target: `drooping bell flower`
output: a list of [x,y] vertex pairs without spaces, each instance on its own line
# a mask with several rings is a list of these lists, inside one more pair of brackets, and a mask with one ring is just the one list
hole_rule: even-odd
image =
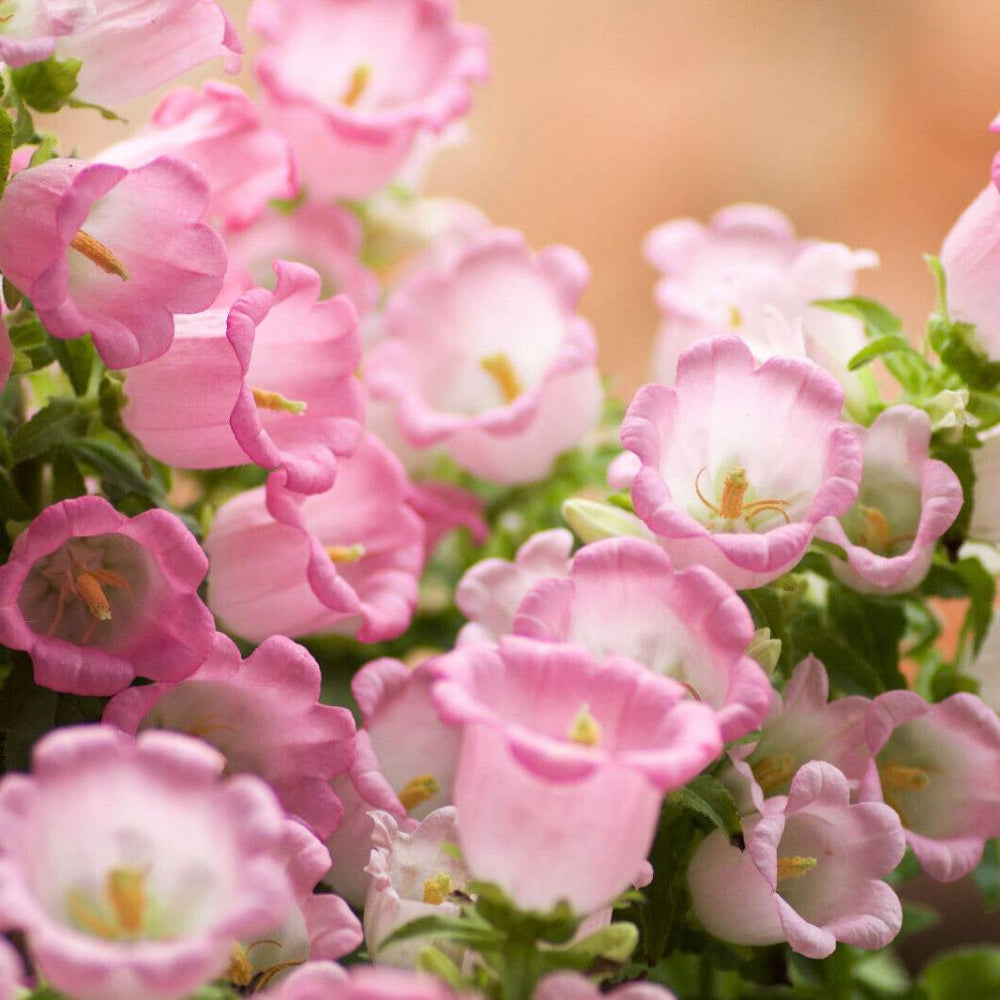
[[137,169],[59,158],[17,173],[10,179],[0,206],[0,272],[32,302],[49,334],[69,340],[90,332],[100,356],[110,368],[127,368],[157,358],[167,351],[173,339],[175,316],[205,310],[218,294],[226,268],[226,250],[220,237],[201,221],[208,206],[208,184],[198,169],[175,157],[161,157]]
[[442,947],[460,966],[464,950],[433,939],[417,939],[382,947],[382,943],[399,927],[421,917],[433,915],[459,915],[459,906],[450,900],[452,893],[464,890],[468,875],[462,862],[457,856],[457,811],[449,806],[430,813],[411,834],[401,830],[393,816],[383,812],[373,812],[374,830],[371,857],[366,870],[372,877],[364,908],[365,942],[375,964],[414,968],[418,952],[430,943]]
[[831,567],[838,578],[860,593],[902,593],[920,584],[930,567],[937,541],[956,519],[963,502],[962,487],[955,473],[946,463],[930,458],[931,422],[926,412],[907,405],[895,405],[882,412],[869,428],[859,428],[864,450],[861,482],[856,502],[838,519],[830,518],[820,523],[816,535],[844,548],[848,559],[830,558]]
[[168,729],[200,737],[224,754],[228,773],[254,773],[269,782],[287,811],[302,818],[323,839],[337,827],[343,808],[330,787],[331,778],[346,771],[354,761],[354,721],[348,709],[318,704],[322,677],[318,665],[306,649],[280,635],[265,640],[244,662],[235,644],[221,633],[216,635],[212,652],[193,674],[179,683],[163,683],[128,688],[112,698],[102,720],[131,734],[151,729]]
[[606,906],[627,888],[646,858],[653,839],[664,794],[684,784],[719,754],[722,744],[714,711],[689,699],[683,687],[623,658],[598,659],[579,647],[506,637],[496,646],[472,643],[434,661],[432,669],[440,679],[431,692],[442,720],[463,729],[453,800],[460,816],[459,841],[464,860],[472,877],[496,883],[521,909],[548,911],[564,900],[579,917]]
[[912,691],[890,691],[876,697],[866,722],[867,740],[873,760],[857,794],[863,800],[884,801],[898,813],[908,842],[926,874],[939,881],[953,881],[967,874],[981,859],[985,840],[1000,836],[1000,719],[990,707],[973,695],[959,693],[931,706]]
[[864,729],[872,701],[857,695],[829,701],[829,681],[824,664],[810,655],[796,666],[782,694],[772,689],[769,709],[760,727],[760,739],[732,747],[729,752],[735,774],[721,776],[733,792],[741,812],[762,811],[767,798],[788,794],[791,781],[800,768],[811,761],[824,761],[836,767],[847,779],[852,790],[856,789],[867,770],[871,758]]
[[518,607],[513,633],[548,642],[581,644],[598,656],[624,656],[682,684],[699,701],[716,710],[723,740],[737,740],[758,726],[766,711],[773,688],[758,663],[746,654],[754,633],[753,620],[739,595],[710,571],[696,565],[675,574],[668,555],[651,542],[633,538],[615,538],[586,545],[574,556],[567,577],[541,580],[530,589]]
[[[778,353],[808,357],[835,376],[851,392],[857,378],[847,372],[846,362],[866,344],[863,328],[856,319],[812,305],[817,299],[836,299],[854,294],[857,270],[876,266],[879,258],[870,250],[854,251],[841,244],[798,238],[787,216],[765,205],[733,205],[715,213],[706,227],[692,219],[675,220],[655,228],[645,240],[644,256],[662,274],[655,293],[662,319],[654,358],[655,380],[672,385],[680,355],[699,339],[729,334],[743,338],[759,363]],[[797,344],[789,342],[789,333],[797,337]]]
[[[104,150],[93,159],[129,168],[139,167],[162,155],[177,155],[198,167],[208,180],[211,196],[208,214],[214,223],[233,229],[245,227],[263,215],[271,200],[294,198],[298,186],[290,143],[276,131],[263,126],[258,109],[241,89],[216,81],[206,82],[200,92],[191,87],[180,87],[167,94],[152,113],[150,124],[133,136]],[[266,263],[284,255],[276,252]]]
[[314,199],[365,198],[389,182],[408,156],[419,133],[439,132],[466,113],[471,103],[471,83],[484,80],[488,74],[487,38],[481,28],[456,23],[454,0],[402,0],[389,4],[374,0],[255,0],[250,17],[251,27],[266,40],[255,67],[274,123],[293,140],[302,178]]
[[363,390],[356,375],[361,349],[355,309],[343,296],[320,301],[320,277],[307,266],[276,260],[277,285],[273,293],[260,287],[243,294],[229,310],[214,309],[178,322],[174,344],[164,356],[130,371],[124,385],[128,401],[121,414],[124,424],[156,459],[185,468],[218,468],[254,462],[264,468],[285,470],[289,489],[312,493],[331,488],[338,456],[351,453],[362,434]]
[[366,435],[354,455],[338,462],[336,481],[327,491],[306,496],[288,489],[281,471],[272,474],[266,486],[242,493],[220,507],[204,544],[210,560],[209,605],[231,631],[254,642],[276,634],[293,637],[332,632],[354,635],[366,643],[398,636],[408,625],[416,603],[418,578],[423,566],[424,536],[423,522],[407,503],[409,484],[401,465],[376,438]]
[[195,539],[176,516],[158,508],[128,519],[101,497],[87,496],[62,501],[45,509],[16,539],[8,562],[0,568],[0,642],[9,647],[27,651],[32,658],[36,684],[73,694],[108,695],[119,692],[137,676],[175,682],[190,674],[209,654],[215,632],[213,618],[196,593],[207,571],[206,558]]
[[695,914],[710,934],[732,943],[759,946],[787,941],[793,951],[815,960],[829,957],[839,941],[869,950],[883,948],[897,935],[902,922],[902,907],[894,891],[881,879],[895,868],[905,852],[905,842],[897,815],[881,803],[851,804],[849,783],[835,767],[823,762],[812,762],[802,767],[792,780],[788,796],[772,800],[774,807],[744,820],[745,851],[730,842],[722,831],[713,831],[698,847],[690,863],[687,876]]
[[523,543],[513,561],[496,558],[485,559],[473,565],[463,576],[456,589],[455,598],[456,604],[469,621],[458,634],[457,645],[464,645],[473,642],[492,642],[513,631],[517,610],[524,597],[535,583],[546,578],[565,577],[569,570],[571,554],[574,542],[571,532],[560,528],[536,533]]
[[13,4],[0,24],[0,61],[13,69],[50,58],[54,53],[57,38],[72,32],[78,27],[88,22],[94,15],[94,0],[35,0]]
[[397,424],[410,445],[423,448],[438,444],[463,468],[482,478],[501,483],[522,483],[545,477],[558,454],[576,445],[598,420],[602,394],[596,366],[596,343],[592,328],[575,310],[589,273],[584,261],[568,247],[551,247],[533,255],[521,234],[511,230],[487,230],[472,237],[441,265],[424,268],[407,279],[390,298],[383,317],[384,339],[372,349],[366,363],[366,380],[374,397],[394,402]]
[[108,726],[65,727],[47,735],[34,747],[32,775],[7,775],[0,784],[0,922],[23,932],[38,971],[57,991],[81,1000],[169,1000],[186,997],[227,968],[234,942],[256,935],[279,921],[294,900],[281,851],[284,817],[266,783],[246,774],[220,781],[223,759],[204,743],[175,733],[148,733],[135,740]]
[[631,489],[636,512],[659,539],[677,569],[701,563],[738,590],[763,586],[798,564],[823,517],[840,517],[856,499],[862,464],[862,448],[856,429],[840,420],[844,392],[834,378],[807,359],[774,357],[757,367],[748,347],[737,338],[720,337],[699,342],[680,357],[675,386],[646,385],[633,398],[622,427],[622,443],[643,462]]
[[574,972],[549,973],[538,985],[533,995],[533,1000],[599,1000],[605,995],[621,1000],[675,1000],[674,994],[663,987],[655,984],[642,982],[631,982],[612,989],[606,994],[601,992],[597,986],[585,976]]
[[249,938],[242,939],[234,947],[225,977],[234,987],[261,994],[289,971],[310,961],[335,961],[356,949],[364,939],[360,923],[346,903],[333,893],[315,893],[314,889],[330,868],[330,857],[324,845],[295,820],[287,820],[284,827],[280,856],[285,863],[294,899],[281,921]]

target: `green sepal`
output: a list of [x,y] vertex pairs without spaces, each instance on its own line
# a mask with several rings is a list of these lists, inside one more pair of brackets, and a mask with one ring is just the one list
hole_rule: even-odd
[[77,86],[77,78],[83,62],[74,58],[61,60],[51,57],[46,60],[11,70],[11,77],[15,91],[23,103],[34,110],[46,113],[54,113],[66,105]]

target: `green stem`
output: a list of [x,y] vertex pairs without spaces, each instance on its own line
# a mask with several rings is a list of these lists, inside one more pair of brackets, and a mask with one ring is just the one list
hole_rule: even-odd
[[536,960],[537,952],[534,938],[521,935],[515,929],[508,937],[503,949],[503,963],[501,974],[504,1000],[531,1000],[540,971]]

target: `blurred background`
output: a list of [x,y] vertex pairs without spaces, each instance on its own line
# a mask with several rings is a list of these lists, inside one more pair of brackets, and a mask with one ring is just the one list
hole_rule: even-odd
[[[583,252],[594,272],[582,307],[599,332],[603,368],[626,397],[645,379],[656,321],[652,292],[655,275],[639,255],[643,237],[657,223],[682,215],[704,219],[721,205],[750,200],[773,204],[789,214],[801,234],[872,248],[881,255],[882,268],[862,275],[860,293],[881,299],[905,317],[912,337],[919,335],[935,294],[921,254],[936,251],[953,220],[989,179],[990,164],[1000,139],[987,130],[1000,105],[996,52],[1000,39],[1000,0],[458,0],[463,19],[487,26],[493,40],[493,81],[478,92],[466,144],[441,151],[428,180],[429,191],[475,201],[495,222],[524,230],[533,244],[566,243]],[[1000,914],[982,914],[975,889],[967,880],[949,888],[920,882],[911,893],[947,910],[946,923],[910,937],[902,947],[909,961],[918,964],[928,952],[961,940],[1000,941]],[[77,112],[58,124],[70,147],[89,155],[121,137],[128,127]],[[141,125],[156,97],[123,108],[130,121]],[[251,0],[224,0],[242,32]],[[191,82],[220,71],[217,66],[192,75]],[[250,54],[254,39],[243,33]]]

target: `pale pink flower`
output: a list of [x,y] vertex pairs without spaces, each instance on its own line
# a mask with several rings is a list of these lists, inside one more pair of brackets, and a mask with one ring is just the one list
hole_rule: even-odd
[[384,967],[353,965],[349,973],[338,965],[327,963],[310,963],[288,976],[273,993],[267,995],[274,1000],[455,1000],[455,996],[437,977]]
[[70,33],[93,17],[95,9],[95,0],[31,0],[16,3],[2,21],[0,39],[0,60],[13,69],[50,58],[54,54],[57,37]]
[[219,781],[224,759],[205,744],[174,733],[148,733],[136,741],[107,726],[64,728],[46,736],[35,746],[33,775],[7,775],[0,784],[0,921],[25,933],[30,952],[40,972],[56,989],[80,1000],[169,1000],[186,996],[225,970],[235,940],[245,939],[271,926],[292,903],[292,892],[280,853],[284,819],[274,796],[261,780],[245,775]]
[[548,911],[563,899],[582,917],[608,904],[628,886],[645,859],[653,839],[664,793],[684,784],[717,756],[722,745],[713,710],[688,699],[684,687],[624,658],[597,659],[581,648],[506,636],[497,647],[472,643],[434,661],[434,701],[443,721],[464,727],[453,800],[461,818],[460,847],[472,877],[497,883],[521,909]]
[[456,589],[455,603],[469,621],[460,632],[456,641],[459,646],[474,642],[494,642],[501,636],[512,632],[519,605],[532,586],[541,579],[563,577],[568,574],[574,541],[571,532],[560,528],[536,533],[523,543],[513,561],[496,558],[485,559],[473,565],[463,576]]
[[880,879],[895,869],[906,849],[903,833],[894,811],[879,803],[850,804],[850,784],[836,768],[824,762],[812,762],[801,768],[792,781],[788,796],[775,799],[771,809],[744,821],[745,851],[730,843],[722,831],[713,831],[698,847],[687,871],[695,914],[710,934],[735,944],[766,945],[787,941],[795,952],[817,960],[831,955],[839,941],[870,950],[884,947],[898,934],[903,911],[896,893]]
[[309,202],[289,212],[271,208],[249,227],[225,234],[229,255],[229,267],[216,306],[227,306],[247,290],[256,286],[269,287],[274,281],[273,262],[277,259],[296,261],[309,266],[320,275],[322,295],[344,294],[349,298],[362,318],[371,312],[377,303],[380,292],[378,279],[360,262],[364,233],[356,215],[341,205]]
[[841,244],[797,238],[789,220],[779,211],[759,204],[732,205],[715,213],[706,227],[692,219],[680,219],[655,228],[643,245],[646,258],[662,275],[655,294],[662,317],[654,361],[655,380],[672,384],[680,354],[701,338],[735,333],[747,343],[758,362],[780,353],[807,356],[849,386],[852,381],[845,364],[865,343],[864,331],[858,320],[811,305],[814,300],[840,298],[854,294],[857,270],[876,266],[879,258],[870,250],[853,251]]
[[560,972],[548,974],[538,985],[533,995],[533,1000],[600,1000],[604,996],[614,997],[618,1000],[675,1000],[674,994],[663,987],[655,984],[642,982],[631,982],[615,988],[604,994],[587,977],[575,972]]
[[760,738],[754,742],[735,746],[728,751],[737,779],[731,775],[724,778],[731,787],[743,812],[761,811],[766,798],[787,794],[792,779],[802,766],[813,760],[824,761],[836,767],[856,790],[871,760],[864,729],[872,701],[859,696],[848,696],[828,703],[829,682],[825,666],[811,655],[796,666],[782,694],[772,689],[769,711],[760,726]]
[[766,712],[772,689],[767,676],[746,651],[754,635],[754,622],[739,595],[709,570],[697,565],[675,574],[668,555],[651,542],[633,538],[615,538],[586,545],[574,556],[568,575],[535,583],[519,605],[513,633],[548,642],[581,644],[599,657],[624,656],[682,684],[697,700],[715,709],[724,741],[739,739],[758,725]]
[[256,773],[272,786],[286,810],[307,822],[321,838],[330,835],[341,818],[342,807],[328,784],[334,776],[345,772],[354,761],[354,720],[348,709],[318,704],[322,677],[318,665],[306,649],[280,635],[266,639],[244,662],[235,643],[220,633],[208,658],[194,673],[179,683],[154,684],[124,689],[109,702],[102,720],[131,734],[153,728],[180,731],[205,740],[225,755],[228,773]]
[[161,155],[176,155],[196,165],[207,178],[211,194],[208,217],[228,228],[242,228],[263,215],[271,199],[293,199],[298,187],[290,143],[276,131],[263,127],[258,109],[241,89],[216,81],[208,81],[200,92],[191,87],[180,87],[167,94],[152,113],[151,124],[133,136],[104,150],[94,160],[130,168],[140,167]]
[[975,475],[972,500],[972,514],[969,527],[969,538],[1000,545],[1000,428],[992,428],[980,436],[981,446],[970,451]]
[[256,66],[274,122],[293,140],[303,181],[314,198],[367,197],[386,184],[405,161],[418,135],[426,131],[438,132],[466,113],[471,103],[471,84],[488,76],[487,39],[481,28],[456,23],[454,0],[292,0],[257,0],[251,11],[251,26],[266,39]]
[[364,907],[365,942],[374,963],[407,968],[415,967],[418,952],[430,943],[442,947],[460,966],[464,950],[432,938],[411,940],[382,948],[382,942],[399,927],[421,917],[433,915],[459,915],[459,906],[448,899],[454,891],[464,891],[468,875],[462,862],[456,857],[457,839],[457,811],[450,806],[431,812],[411,834],[401,830],[393,816],[384,812],[373,812],[373,848],[366,872],[372,876]]
[[557,455],[577,444],[598,420],[602,393],[596,365],[596,342],[592,328],[575,310],[588,276],[587,265],[567,247],[550,247],[533,255],[521,234],[511,230],[487,230],[475,235],[439,266],[429,266],[413,274],[392,294],[383,317],[384,339],[371,350],[366,365],[366,381],[374,397],[395,402],[398,426],[411,446],[423,447],[440,444],[460,466],[480,477],[502,483],[522,483],[545,477]]
[[818,524],[817,536],[844,548],[848,562],[832,557],[830,563],[837,578],[861,593],[901,593],[919,585],[929,570],[938,540],[956,519],[963,502],[962,486],[949,465],[929,457],[932,427],[925,411],[904,404],[885,409],[869,428],[859,428],[863,446],[863,468],[857,500],[839,519],[829,518]]
[[111,695],[127,686],[137,676],[176,682],[191,673],[209,652],[215,631],[211,615],[196,593],[208,568],[204,553],[177,516],[158,508],[128,519],[99,496],[84,496],[49,506],[17,537],[7,563],[0,568],[0,642],[11,648],[26,650],[33,659],[36,684],[76,694]]
[[355,309],[343,296],[320,301],[320,276],[304,265],[275,261],[277,284],[274,293],[258,287],[242,295],[229,310],[214,309],[178,322],[175,342],[164,356],[130,371],[124,387],[129,400],[121,415],[124,424],[156,459],[185,468],[215,468],[240,465],[252,461],[266,469],[284,468],[289,488],[306,494],[330,490],[338,456],[351,453],[360,441],[363,419],[363,390],[356,375],[361,349]]
[[429,559],[439,543],[454,530],[465,527],[475,544],[480,545],[485,541],[489,533],[489,527],[483,516],[486,502],[475,493],[452,484],[430,480],[412,484],[408,499],[409,506],[422,518],[425,530],[425,558]]
[[995,614],[978,654],[970,665],[964,668],[963,673],[979,681],[979,697],[988,705],[1000,714],[1000,623],[1000,617]]
[[700,562],[738,590],[762,586],[796,566],[823,517],[843,515],[856,498],[862,465],[861,444],[856,430],[839,420],[844,392],[834,378],[807,359],[775,357],[756,367],[750,349],[738,338],[720,337],[699,342],[680,357],[675,386],[646,385],[633,398],[622,427],[622,443],[643,462],[631,489],[636,512],[659,539],[678,569]]
[[72,159],[55,159],[12,176],[0,204],[0,267],[6,278],[31,300],[48,332],[64,340],[92,333],[95,346],[108,367],[124,369],[165,354],[174,336],[174,315],[197,312],[208,307],[218,293],[227,264],[222,239],[201,221],[207,207],[208,185],[198,170],[176,157],[163,157],[135,170]]
[[423,522],[407,503],[410,485],[398,460],[372,435],[366,435],[355,454],[338,462],[336,482],[327,491],[306,497],[287,488],[282,471],[271,474],[267,486],[242,493],[219,508],[204,545],[210,557],[209,606],[234,633],[254,642],[278,633],[293,637],[332,632],[351,634],[368,643],[398,636],[408,625],[416,603],[418,579],[423,566],[424,536]]
[[0,1000],[16,1000],[23,995],[26,989],[24,968],[19,954],[5,938],[0,937]]
[[962,877],[980,861],[985,840],[1000,836],[1000,719],[990,707],[973,695],[958,693],[932,706],[910,691],[890,691],[876,697],[867,721],[867,740],[873,760],[858,792],[861,799],[887,802],[900,816],[908,842],[927,874],[940,881],[952,881]]

